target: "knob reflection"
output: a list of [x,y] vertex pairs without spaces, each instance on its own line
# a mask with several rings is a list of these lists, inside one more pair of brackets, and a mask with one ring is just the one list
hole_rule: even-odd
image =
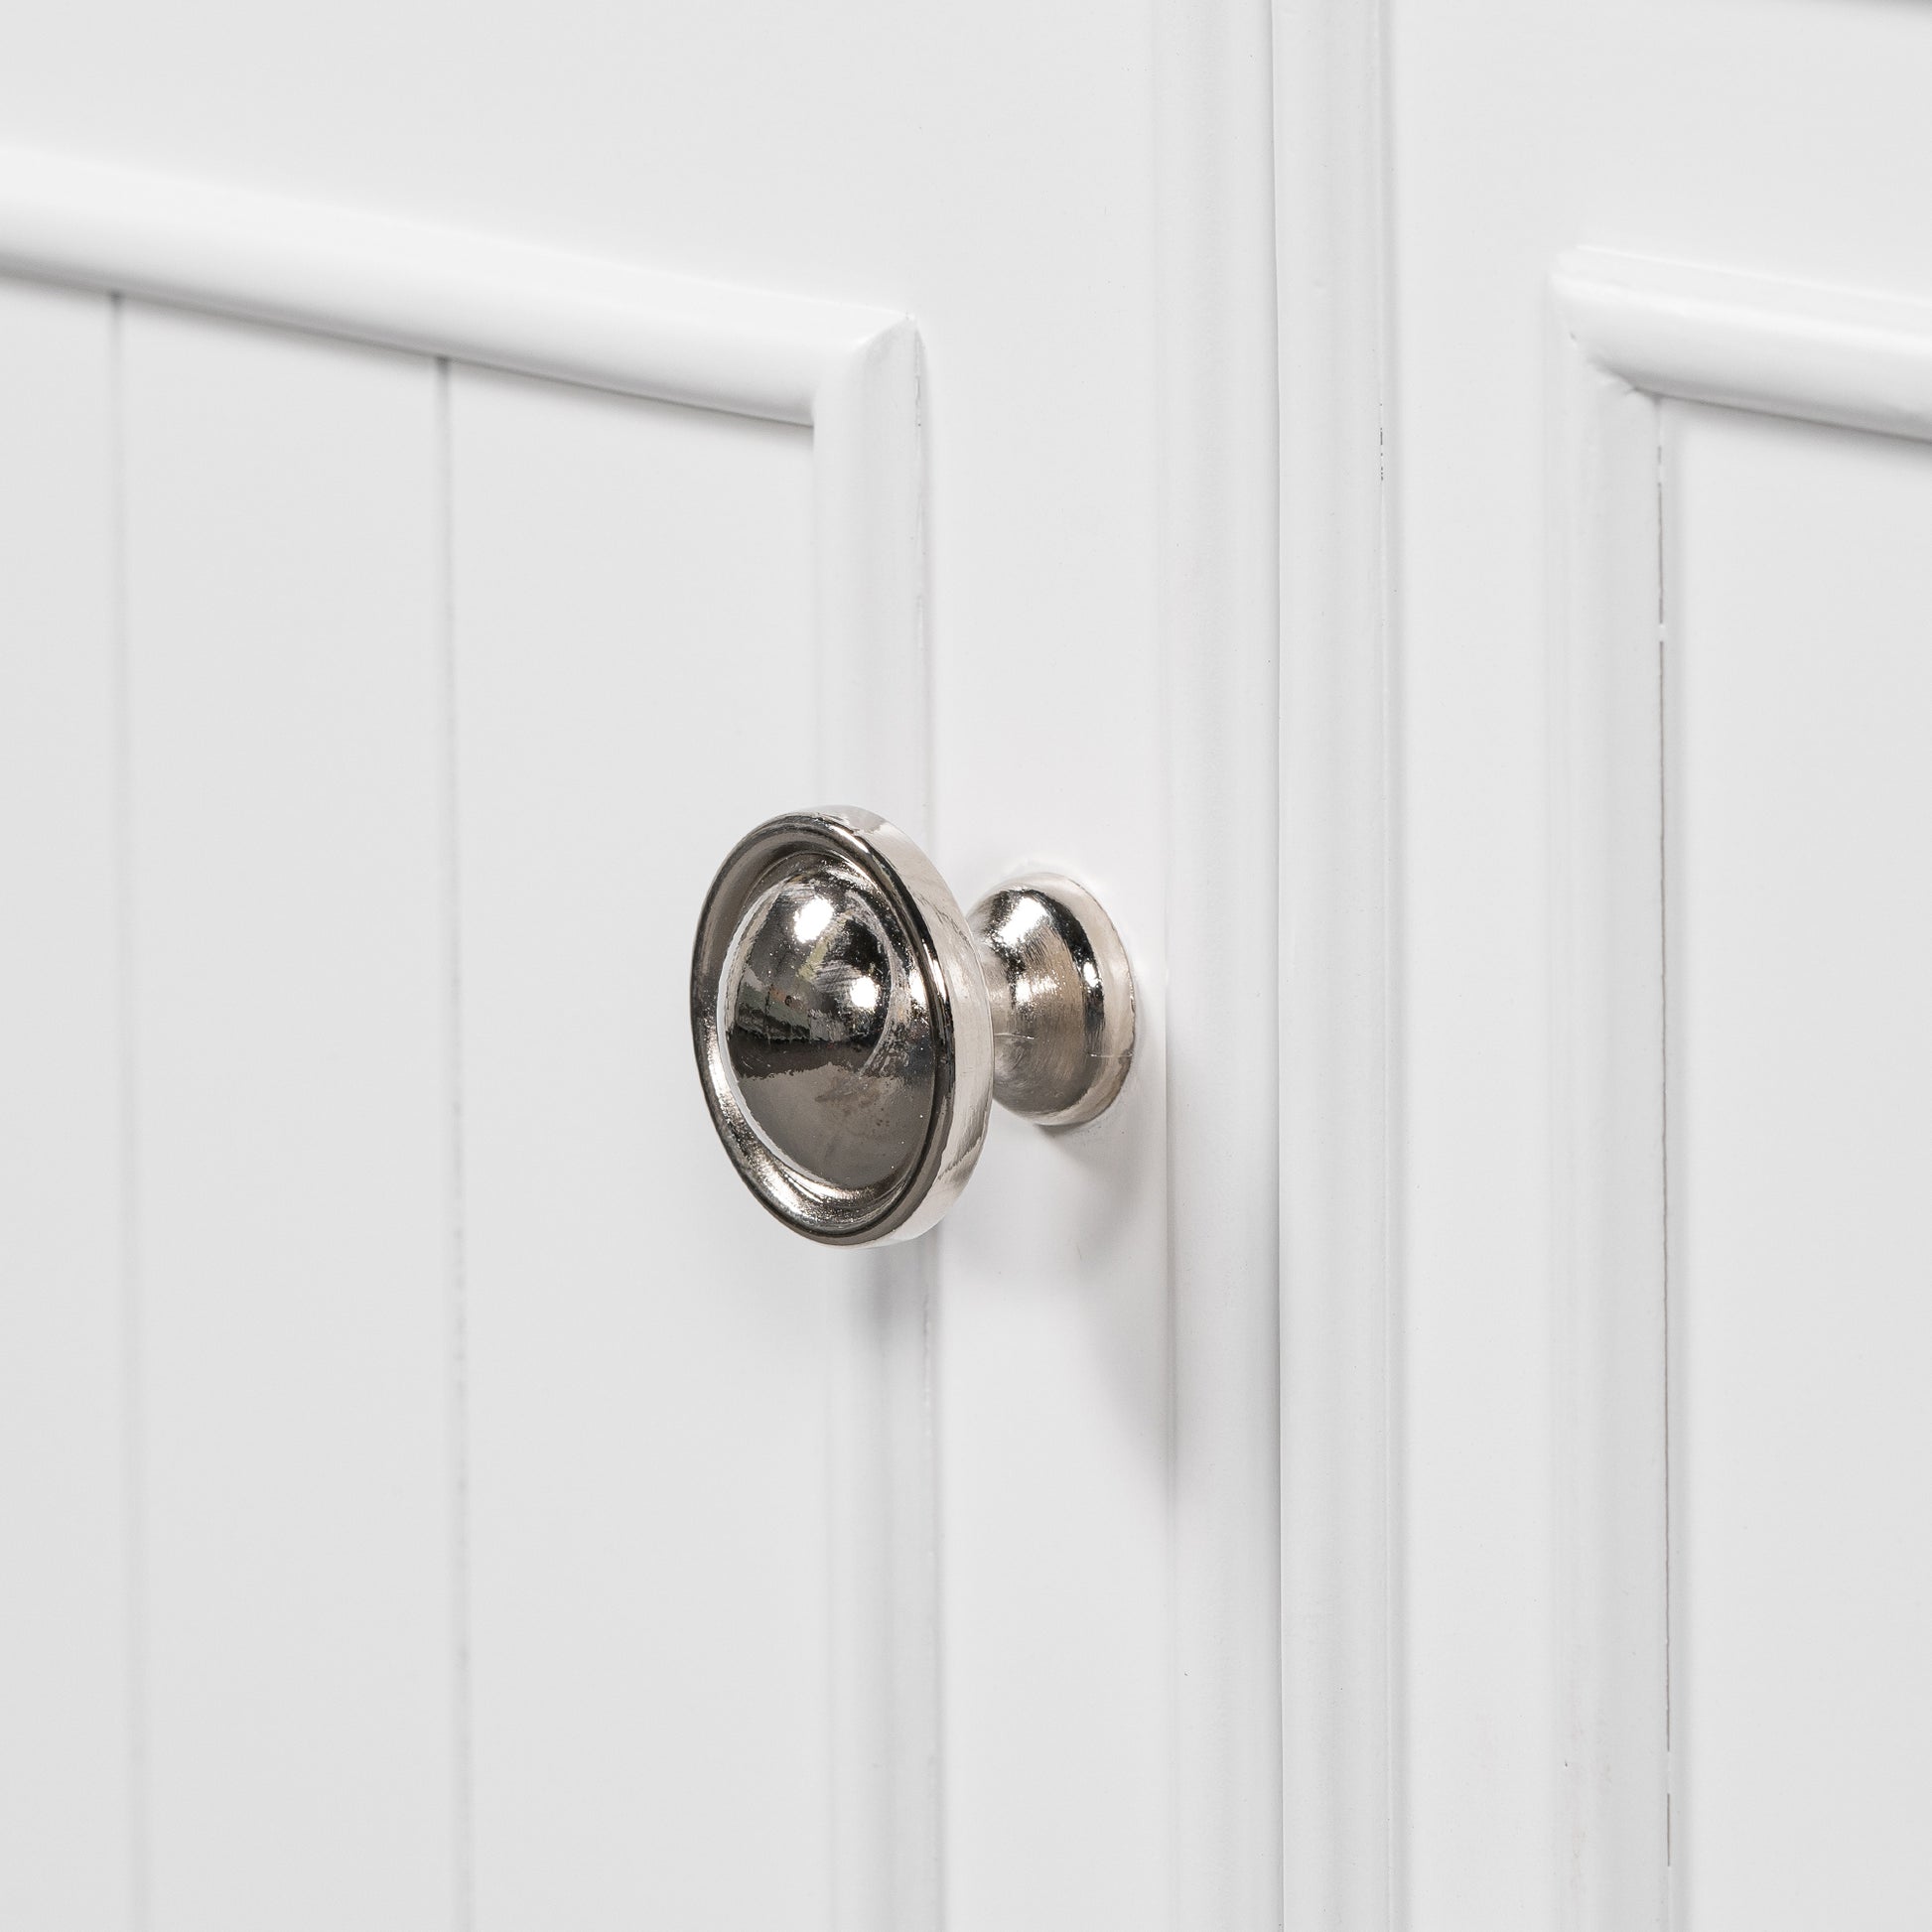
[[804,858],[753,899],[733,936],[719,988],[718,1024],[736,1096],[759,1138],[780,1158],[835,1187],[858,1188],[885,1182],[918,1156],[934,1100],[935,1054],[925,989],[916,972],[899,970],[914,954],[892,911],[858,871],[825,858]]

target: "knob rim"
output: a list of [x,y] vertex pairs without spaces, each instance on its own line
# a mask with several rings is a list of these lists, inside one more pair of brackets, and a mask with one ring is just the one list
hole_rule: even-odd
[[[936,1222],[955,1201],[974,1169],[986,1133],[993,1087],[992,1015],[968,924],[941,877],[910,839],[877,814],[853,806],[779,815],[751,830],[726,857],[707,894],[693,946],[690,1015],[701,1085],[715,1129],[742,1179],[764,1207],[788,1227],[828,1246],[860,1246],[912,1238]],[[719,992],[741,920],[766,890],[803,859],[825,859],[854,869],[889,908],[906,949],[895,966],[919,980],[933,1056],[931,1102],[921,1142],[911,1158],[883,1181],[847,1188],[811,1173],[766,1141],[749,1114],[735,1086],[718,1018]]]

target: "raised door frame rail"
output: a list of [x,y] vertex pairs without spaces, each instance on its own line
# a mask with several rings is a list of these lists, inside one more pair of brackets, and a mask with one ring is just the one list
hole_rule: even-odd
[[1932,307],[1889,298],[1591,251],[1565,256],[1552,276],[1551,569],[1553,1267],[1556,1296],[1563,1795],[1560,1858],[1562,1922],[1570,1932],[1665,1932],[1670,1922],[1668,1291],[1665,928],[1664,610],[1661,404],[1676,399],[1932,443]]

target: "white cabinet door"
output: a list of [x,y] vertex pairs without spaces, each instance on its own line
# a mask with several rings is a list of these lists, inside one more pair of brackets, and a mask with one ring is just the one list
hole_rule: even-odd
[[[1058,0],[1003,9],[343,5],[321,12],[76,0],[17,24],[0,91],[0,1922],[36,1927],[687,1926],[932,1930],[1907,1926],[1932,1911],[1927,1248],[1926,516],[1932,513],[1931,21],[1894,0],[1549,6]],[[1039,863],[1088,881],[1120,922],[1142,993],[1135,1073],[1104,1120],[1058,1135],[999,1119],[968,1194],[934,1237],[877,1256],[814,1249],[765,1218],[716,1149],[689,1058],[687,949],[711,868],[757,819],[840,801],[882,809],[921,840],[962,898]]]
[[[1267,8],[828,8],[361,4],[307,10],[83,0],[17,20],[0,86],[0,1923],[54,1928],[837,1927],[847,1932],[1275,1924],[1280,1890],[1276,1279],[1276,361]],[[999,1120],[967,1197],[936,1236],[881,1256],[819,1250],[765,1217],[717,1149],[692,1064],[686,992],[693,927],[709,876],[737,836],[776,810],[847,802],[885,811],[925,844],[963,900],[1038,863],[1088,881],[1119,921],[1142,991],[1132,1082],[1100,1123],[1053,1134]]]
[[1932,167],[1932,20],[1920,8],[1864,5],[1392,6],[1387,59],[1391,579],[1397,929],[1396,1538],[1395,1869],[1415,1927],[1773,1928],[1923,1925],[1932,1914],[1932,1254],[1928,1234],[1932,658],[1932,242],[1921,209]]

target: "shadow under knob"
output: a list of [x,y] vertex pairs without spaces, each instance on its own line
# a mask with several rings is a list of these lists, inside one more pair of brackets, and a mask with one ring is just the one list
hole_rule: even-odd
[[1070,1125],[1097,1117],[1119,1092],[1133,1054],[1134,1001],[1131,968],[1112,922],[1083,888],[1052,874],[1015,880],[978,902],[969,920],[929,861],[901,832],[870,812],[847,808],[777,817],[755,829],[728,855],[706,898],[694,947],[690,1007],[701,1081],[720,1138],[745,1181],[774,1215],[810,1238],[848,1246],[908,1238],[931,1226],[960,1194],[983,1144],[991,1097],[1042,1125]]

